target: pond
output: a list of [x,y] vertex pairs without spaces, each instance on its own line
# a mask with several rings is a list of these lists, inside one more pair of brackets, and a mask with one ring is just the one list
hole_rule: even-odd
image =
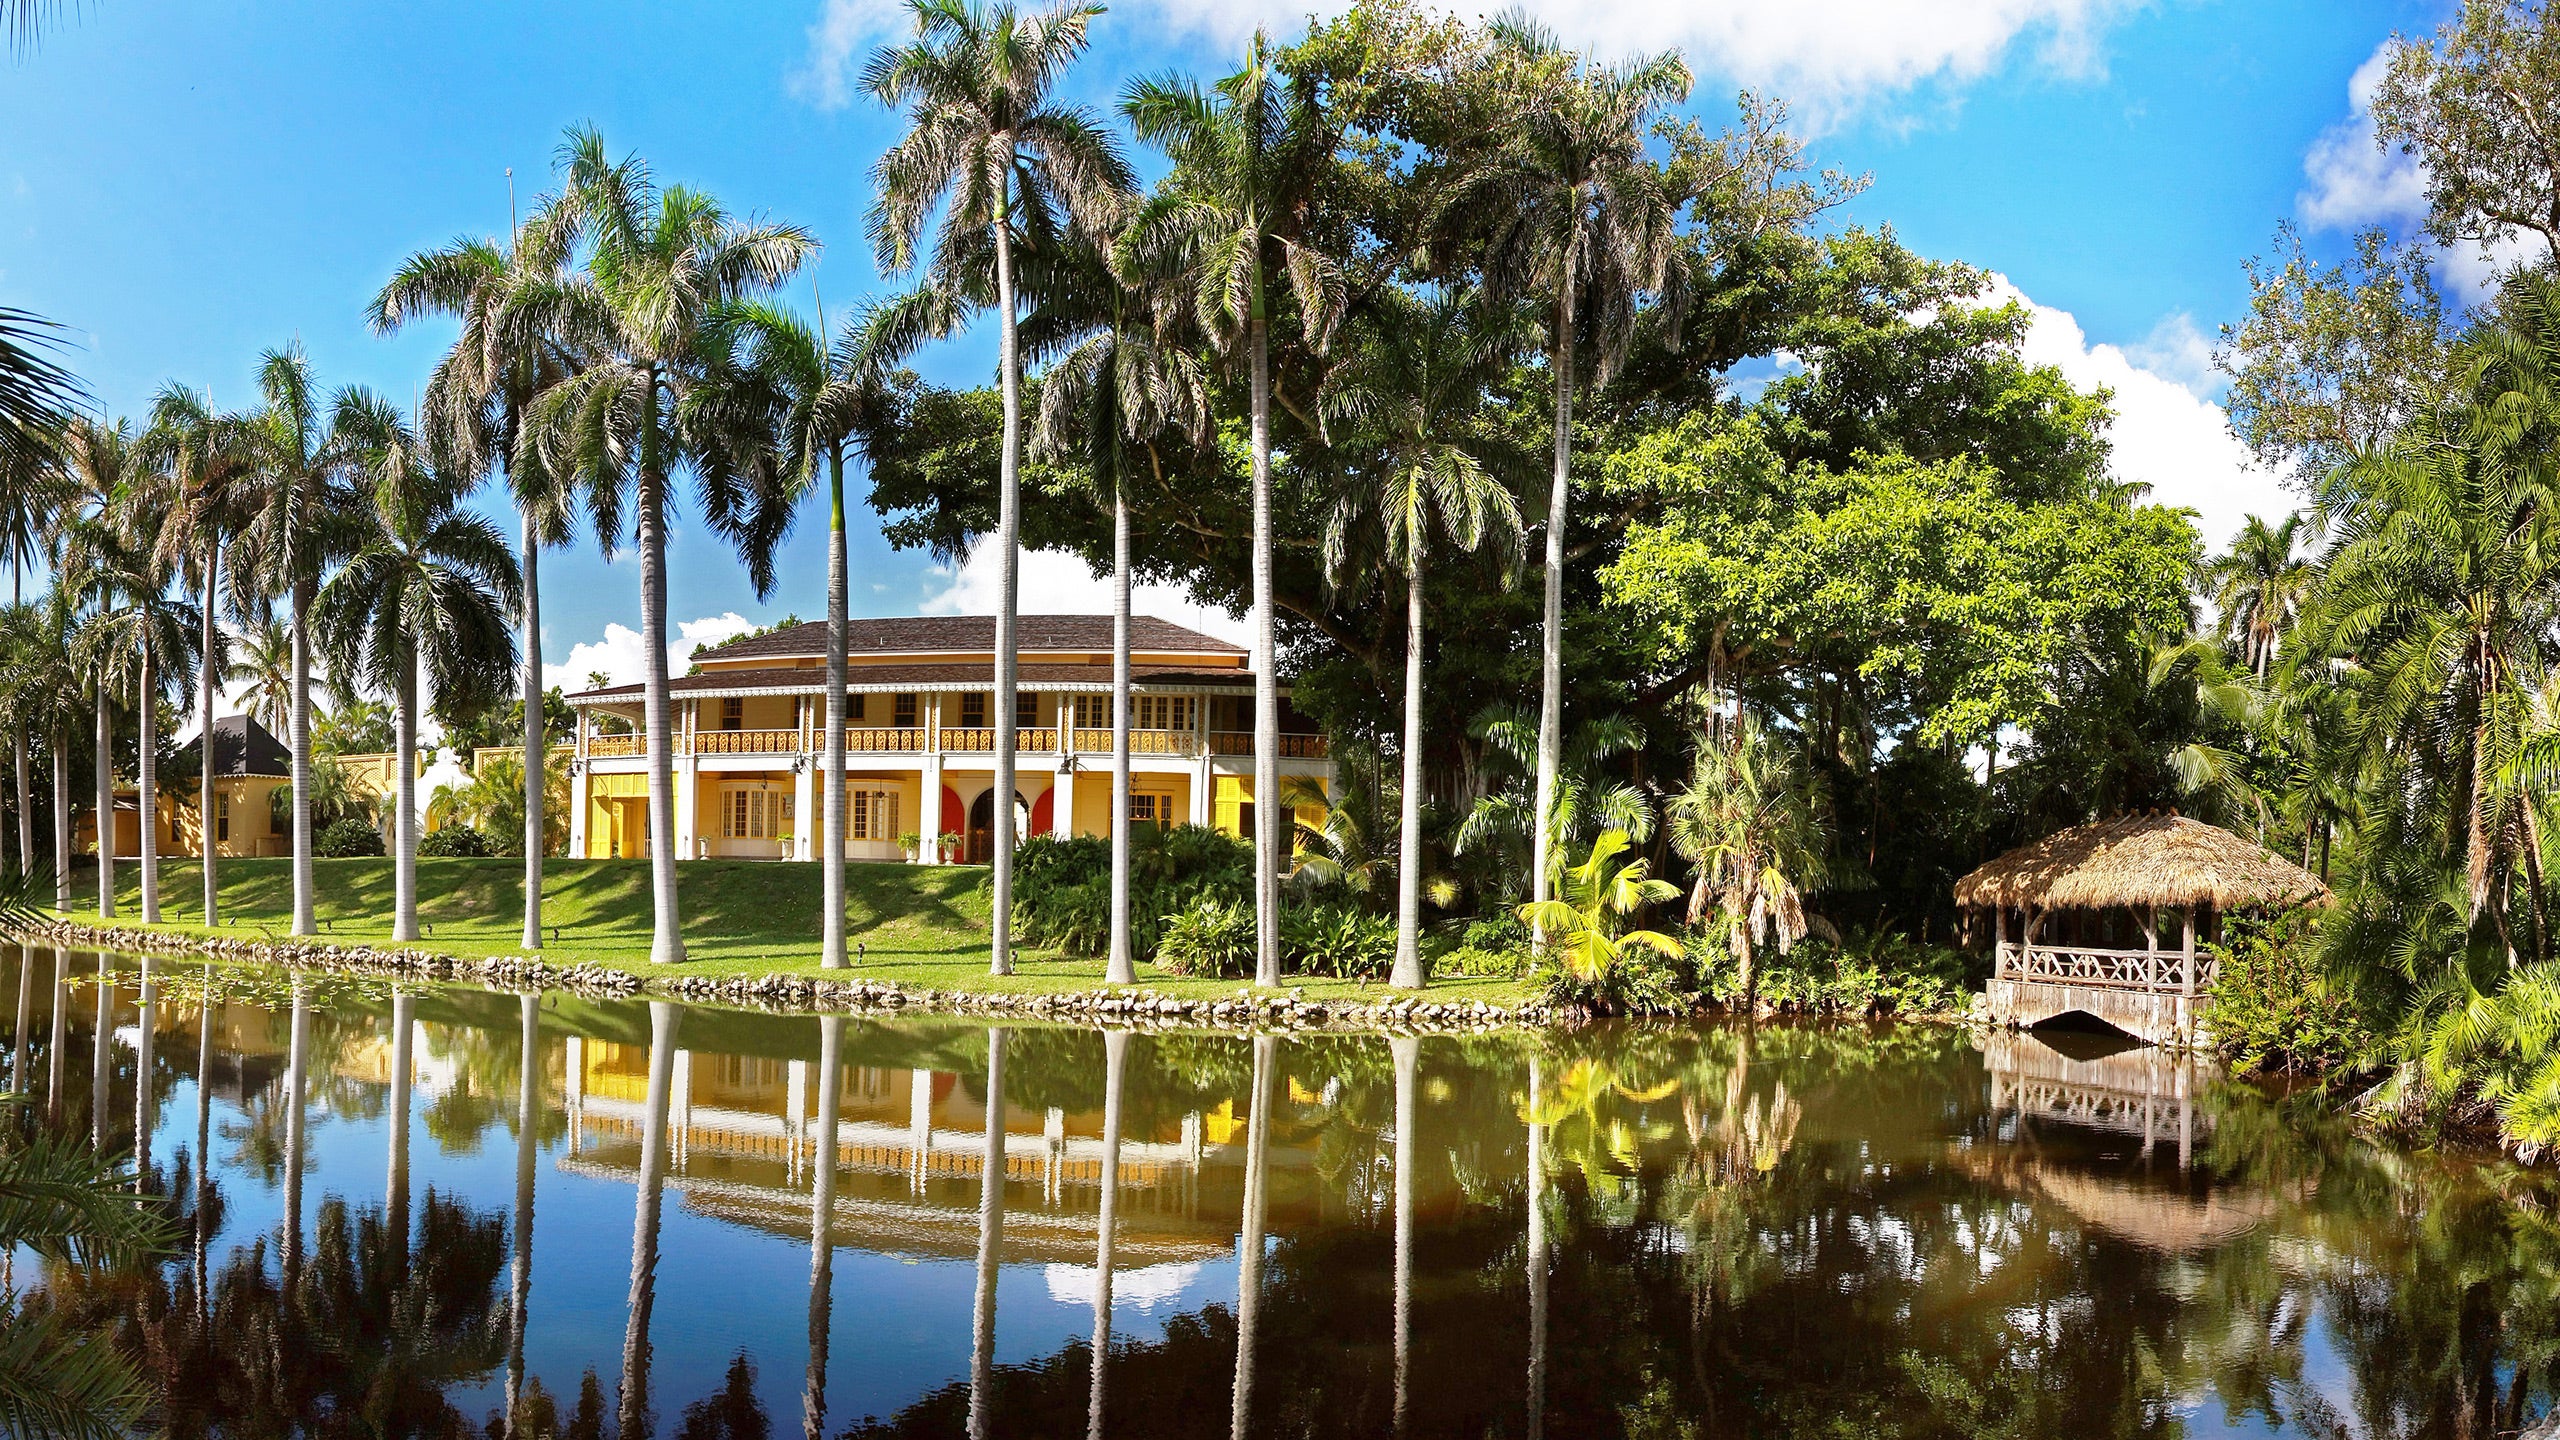
[[2494,1435],[2546,1421],[2560,1352],[2560,1239],[2543,1175],[2483,1158],[2394,1151],[2362,1141],[2315,1101],[2220,1083],[2192,1063],[2083,1036],[1985,1035],[1945,1027],[1600,1029],[1564,1035],[1255,1038],[779,1015],[263,972],[41,948],[0,955],[0,1061],[40,1122],[137,1150],[179,1222],[180,1247],[144,1274],[73,1276],[12,1259],[20,1287],[113,1333],[158,1385],[169,1432],[621,1437],[1161,1436]]

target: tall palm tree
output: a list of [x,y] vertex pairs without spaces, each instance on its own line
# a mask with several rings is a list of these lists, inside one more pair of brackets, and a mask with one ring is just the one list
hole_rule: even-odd
[[157,505],[147,486],[139,485],[127,497],[115,529],[92,527],[68,572],[75,589],[87,597],[90,611],[74,642],[75,651],[98,686],[100,774],[99,840],[102,869],[102,914],[112,914],[110,853],[114,834],[110,697],[130,700],[137,718],[137,810],[140,916],[147,924],[160,922],[157,832],[157,722],[159,705],[173,687],[181,694],[195,667],[198,618],[195,608],[170,598],[171,569],[140,536],[158,532]]
[[476,473],[503,468],[520,520],[519,568],[523,581],[521,627],[525,875],[521,944],[527,951],[541,949],[545,804],[540,757],[544,752],[539,591],[539,552],[569,540],[571,496],[542,458],[539,447],[525,444],[525,419],[537,395],[576,371],[579,359],[531,301],[556,277],[567,258],[557,231],[514,223],[509,244],[474,238],[408,257],[375,298],[370,320],[377,333],[387,333],[428,314],[459,319],[461,330],[428,384],[420,423],[440,464]]
[[520,601],[520,578],[503,536],[485,518],[461,508],[477,477],[436,468],[399,412],[377,396],[353,390],[339,397],[334,427],[360,444],[360,470],[372,499],[369,531],[319,594],[313,620],[333,671],[393,696],[396,714],[394,942],[417,939],[415,760],[423,678],[427,703],[445,711],[487,705],[502,693],[515,659],[507,615]]
[[[712,353],[706,339],[722,309],[780,285],[816,250],[815,240],[797,226],[736,222],[712,197],[683,186],[659,189],[637,157],[612,162],[600,132],[585,127],[571,130],[557,157],[563,191],[533,223],[540,247],[585,252],[584,270],[528,283],[521,304],[585,358],[585,369],[542,392],[526,419],[545,467],[578,490],[608,547],[621,542],[627,496],[640,563],[654,921],[652,962],[682,961],[666,626],[665,536],[673,483],[690,468],[713,531],[736,541],[767,533],[753,517],[752,464],[741,465],[739,437],[719,432],[716,414],[697,402]],[[748,543],[741,554],[760,596],[773,582],[771,549]]]
[[[1473,413],[1514,353],[1518,328],[1505,310],[1489,307],[1471,289],[1443,288],[1422,296],[1392,290],[1381,297],[1376,324],[1364,326],[1360,352],[1340,383],[1327,387],[1326,419],[1343,419],[1377,441],[1374,484],[1349,489],[1334,512],[1323,543],[1328,572],[1338,587],[1360,589],[1374,553],[1405,576],[1406,650],[1399,836],[1397,946],[1389,984],[1400,989],[1423,986],[1419,941],[1423,853],[1421,815],[1425,625],[1424,579],[1430,551],[1443,540],[1456,551],[1473,552],[1491,540],[1509,549],[1521,531],[1519,508],[1502,474],[1520,469],[1510,449],[1473,421]],[[1368,528],[1375,531],[1375,551],[1355,537]]]
[[2560,653],[2560,480],[2549,460],[2560,438],[2560,283],[2535,277],[2509,286],[2497,322],[2477,329],[2466,343],[2464,391],[2443,411],[2413,419],[2388,446],[2360,454],[2327,481],[2321,497],[2336,537],[2316,601],[2303,615],[2296,641],[2306,654],[2352,656],[2354,684],[2363,697],[2358,749],[2405,778],[2403,799],[2444,825],[2444,851],[2463,868],[2469,921],[2490,915],[2512,955],[2507,906],[2490,900],[2512,893],[2519,865],[2534,923],[2533,953],[2551,945],[2540,874],[2541,826],[2529,791],[2505,783],[2530,722],[2533,696]]
[[1311,83],[1284,83],[1273,71],[1266,39],[1257,31],[1240,70],[1217,82],[1212,95],[1186,80],[1167,78],[1138,81],[1124,95],[1123,111],[1136,135],[1172,160],[1173,170],[1135,218],[1123,247],[1126,268],[1190,277],[1199,322],[1229,355],[1241,353],[1248,380],[1253,528],[1251,568],[1253,623],[1257,984],[1280,984],[1279,881],[1284,837],[1277,768],[1278,736],[1272,537],[1270,312],[1269,273],[1285,275],[1308,348],[1322,351],[1344,308],[1343,271],[1303,227],[1309,199],[1331,172],[1334,144]]
[[2316,537],[2316,522],[2297,512],[2272,525],[2256,515],[2248,516],[2227,553],[2207,562],[2204,578],[2211,587],[2221,633],[2227,643],[2236,643],[2242,659],[2261,682],[2267,679],[2281,638],[2308,596],[2318,573],[2314,563],[2296,550],[2307,540]]
[[1738,980],[1746,1006],[1756,998],[1755,942],[1764,930],[1772,934],[1783,954],[1807,931],[1801,896],[1821,885],[1827,870],[1829,829],[1819,794],[1799,775],[1793,755],[1753,717],[1745,715],[1739,722],[1705,738],[1695,756],[1693,777],[1668,806],[1668,833],[1673,849],[1697,868],[1687,916],[1693,925],[1703,918],[1710,900],[1720,905],[1738,964]]
[[847,628],[849,623],[849,567],[844,496],[844,470],[847,451],[859,449],[877,423],[884,397],[873,370],[864,324],[851,318],[830,347],[821,321],[815,328],[784,308],[764,301],[733,306],[720,318],[720,347],[730,353],[713,372],[723,379],[721,402],[737,407],[742,425],[767,427],[777,440],[783,481],[795,498],[823,484],[828,503],[828,618],[821,844],[823,969],[846,965],[845,873]]
[[[0,309],[0,413],[14,412],[14,418],[0,419],[0,463],[0,555],[11,567],[11,604],[22,603],[25,569],[49,553],[51,526],[68,498],[68,480],[61,462],[60,433],[68,422],[68,406],[79,394],[77,382],[43,356],[32,356],[33,370],[21,369],[14,382],[6,376],[12,351],[9,333],[12,313]],[[31,810],[26,753],[27,732],[19,727],[12,735],[13,767],[18,810],[19,862],[28,869],[33,867]],[[13,383],[21,388],[13,400],[8,393]]]
[[[125,423],[75,419],[61,435],[66,502],[55,518],[52,537],[57,590],[68,602],[66,620],[83,630],[92,614],[112,608],[118,597],[113,583],[121,577],[120,501],[132,488],[137,461],[131,430]],[[75,645],[71,657],[78,693],[90,700],[94,715],[94,794],[99,860],[98,918],[114,917],[112,713],[121,656],[97,646]]]
[[239,702],[243,712],[255,718],[272,733],[288,727],[291,706],[293,637],[287,627],[271,615],[251,619],[229,647],[224,677],[225,683],[243,686]]
[[[1,489],[44,485],[44,474],[58,463],[63,432],[68,428],[85,393],[81,383],[51,355],[61,344],[61,325],[15,307],[0,306],[0,483]],[[22,508],[21,502],[9,499],[0,506]],[[12,0],[23,5],[31,0]]]
[[227,671],[215,611],[224,576],[225,539],[239,525],[240,484],[255,468],[254,432],[247,417],[217,411],[209,396],[172,384],[156,396],[143,442],[145,454],[167,487],[164,521],[154,542],[156,555],[165,563],[191,572],[199,609],[199,841],[204,925],[219,924],[217,855],[214,818],[215,762],[212,740],[218,679]]
[[[267,580],[268,596],[285,598],[292,647],[288,713],[293,794],[306,797],[311,791],[311,608],[328,565],[345,541],[349,513],[356,506],[336,472],[344,462],[344,446],[329,430],[330,407],[298,343],[262,355],[259,382],[262,403],[255,420],[260,463],[243,499],[244,515],[234,563]],[[290,819],[293,884],[291,934],[316,934],[311,813],[297,800]]]
[[[1605,68],[1568,53],[1550,30],[1515,18],[1495,22],[1499,64],[1511,91],[1511,132],[1467,213],[1488,218],[1485,271],[1497,293],[1541,297],[1551,307],[1546,348],[1553,395],[1553,469],[1545,519],[1540,710],[1534,833],[1545,836],[1554,810],[1562,745],[1562,591],[1566,565],[1573,401],[1586,366],[1593,389],[1605,386],[1626,357],[1645,296],[1677,286],[1680,244],[1675,224],[1679,199],[1643,150],[1655,117],[1687,95],[1691,75],[1676,55],[1660,55]],[[1548,849],[1533,847],[1533,901],[1549,898],[1554,878]],[[1583,340],[1591,342],[1588,360],[1577,358]]]
[[[909,43],[880,50],[864,67],[863,88],[888,109],[907,111],[908,130],[873,168],[877,196],[868,220],[877,258],[884,272],[903,273],[916,267],[926,230],[940,216],[939,234],[925,272],[928,287],[945,295],[992,299],[998,317],[1002,434],[996,543],[1001,563],[994,664],[996,744],[991,945],[993,974],[1010,974],[1016,747],[1019,473],[1022,450],[1022,367],[1016,246],[1036,252],[1058,246],[1070,225],[1093,233],[1109,208],[1135,183],[1114,141],[1087,109],[1057,102],[1050,93],[1083,49],[1099,4],[1070,2],[1025,18],[1010,3],[985,6],[973,0],[909,0],[915,28]],[[943,329],[957,312],[945,303]]]
[[1141,455],[1158,480],[1163,476],[1159,442],[1177,431],[1199,446],[1208,438],[1207,380],[1198,353],[1180,340],[1184,314],[1169,285],[1116,273],[1110,254],[1097,247],[1078,246],[1068,266],[1076,283],[1059,285],[1031,324],[1083,332],[1049,364],[1043,376],[1034,443],[1043,454],[1080,459],[1107,497],[1113,528],[1113,669],[1110,921],[1106,982],[1136,983],[1130,913],[1131,537],[1128,491]]

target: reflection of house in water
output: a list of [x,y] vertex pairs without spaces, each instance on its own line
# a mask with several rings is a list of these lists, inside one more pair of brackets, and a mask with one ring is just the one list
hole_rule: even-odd
[[[1981,1035],[1993,1112],[2026,1120],[2053,1122],[2097,1135],[2139,1138],[2142,1147],[2133,1165],[2070,1154],[2068,1147],[2019,1145],[1973,1152],[1966,1163],[1976,1174],[2022,1196],[2060,1206],[2087,1227],[2161,1252],[2196,1253],[2218,1246],[2269,1218],[2275,1205],[2264,1192],[2229,1190],[2199,1182],[2189,1172],[2197,1129],[2212,1125],[2195,1104],[2197,1082],[2211,1071],[2190,1052],[2115,1044],[2110,1038],[2086,1033],[1992,1030]],[[2172,1140],[2177,1144],[2178,1172],[2173,1178],[2149,1173],[2155,1147]]]
[[[962,1257],[976,1252],[979,1185],[986,1161],[985,1099],[949,1071],[847,1065],[842,1074],[834,1242],[877,1252]],[[812,1061],[677,1050],[670,1099],[668,1182],[699,1212],[781,1233],[807,1234],[811,1172],[817,1162],[818,1065]],[[1210,1258],[1229,1252],[1243,1181],[1245,1120],[1224,1107],[1192,1114],[1152,1135],[1123,1136],[1116,1248],[1124,1262],[1142,1265]],[[1096,1242],[1103,1156],[1102,1114],[1005,1107],[1005,1176],[1017,1199],[1007,1207],[1002,1239],[1007,1261],[1090,1263]],[[649,1069],[648,1046],[571,1036],[566,1097],[571,1143],[561,1164],[571,1172],[637,1182]],[[1270,1158],[1278,1166],[1310,1170],[1313,1154],[1276,1145]]]

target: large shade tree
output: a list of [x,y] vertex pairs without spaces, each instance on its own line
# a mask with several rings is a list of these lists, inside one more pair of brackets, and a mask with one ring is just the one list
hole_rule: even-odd
[[[690,473],[712,529],[733,540],[772,533],[757,522],[756,439],[721,431],[718,409],[696,403],[713,356],[707,338],[722,309],[782,284],[815,252],[815,241],[800,227],[735,219],[708,194],[683,186],[658,187],[638,157],[612,160],[599,131],[578,127],[564,141],[556,164],[563,189],[536,220],[527,244],[583,256],[583,267],[527,284],[523,301],[583,358],[584,369],[540,393],[527,417],[544,465],[578,491],[609,549],[629,536],[639,555],[653,898],[653,963],[683,960],[667,647],[666,531],[677,482]],[[742,555],[759,595],[773,583],[771,549],[749,543]]]
[[[862,85],[883,106],[906,113],[907,130],[875,166],[870,230],[882,270],[903,274],[924,260],[926,284],[944,303],[918,307],[944,329],[962,314],[952,299],[991,302],[997,316],[1002,422],[996,545],[1001,565],[994,668],[996,734],[991,969],[1011,974],[1011,903],[1015,831],[1017,654],[1023,362],[1017,311],[1022,298],[1017,251],[1057,247],[1073,227],[1090,231],[1133,183],[1125,161],[1102,124],[1084,107],[1058,102],[1052,91],[1087,44],[1087,28],[1101,6],[1072,3],[1026,16],[1009,4],[986,6],[963,0],[911,0],[913,37],[872,57]],[[930,259],[924,256],[926,234],[939,221]]]

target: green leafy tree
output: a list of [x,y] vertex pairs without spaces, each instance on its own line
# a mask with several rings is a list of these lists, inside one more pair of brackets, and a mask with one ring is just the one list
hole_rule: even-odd
[[[1036,253],[1059,246],[1070,229],[1096,230],[1103,211],[1133,186],[1115,142],[1087,109],[1058,102],[1051,92],[1087,45],[1087,30],[1100,5],[1069,3],[1025,17],[1011,3],[987,7],[970,0],[911,0],[913,38],[875,54],[863,71],[862,86],[882,106],[906,112],[907,130],[873,168],[876,195],[868,223],[882,271],[905,274],[917,266],[928,227],[939,221],[922,303],[891,310],[883,333],[950,330],[968,307],[991,305],[997,314],[1002,426],[995,542],[1001,566],[995,645],[995,714],[1009,717],[1015,704],[1023,402],[1017,247]],[[1015,842],[1013,806],[995,804],[991,935],[992,973],[1012,974],[1011,904]],[[998,726],[994,786],[1002,797],[1016,793],[1016,738],[1011,725]],[[900,315],[931,315],[921,325]]]
[[2433,38],[2399,41],[2372,105],[2376,143],[2418,158],[2423,168],[2429,201],[2428,231],[2445,246],[2469,242],[2495,258],[2506,245],[2538,243],[2531,258],[2546,266],[2560,254],[2560,149],[2555,149],[2549,118],[2560,109],[2560,29],[2547,5],[2516,0],[2466,0]]
[[2261,681],[2266,679],[2275,660],[2278,642],[2307,598],[2317,571],[2312,561],[2298,553],[2307,531],[2316,536],[2316,524],[2298,512],[2273,525],[2254,515],[2247,518],[2228,552],[2209,561],[2204,569],[2222,636]]
[[1756,944],[1766,932],[1784,954],[1808,931],[1802,896],[1824,884],[1829,865],[1830,838],[1824,799],[1803,776],[1792,753],[1754,717],[1746,715],[1710,730],[1696,749],[1691,777],[1667,806],[1667,829],[1672,848],[1697,869],[1687,912],[1693,926],[1705,917],[1710,901],[1718,907],[1738,964],[1737,979],[1747,1007],[1757,996]]
[[1671,960],[1681,957],[1683,947],[1677,938],[1648,928],[1629,928],[1628,922],[1646,908],[1678,897],[1677,886],[1650,876],[1648,860],[1626,854],[1632,842],[1623,831],[1611,830],[1600,833],[1581,862],[1563,868],[1558,897],[1519,905],[1518,918],[1541,936],[1541,952],[1554,958],[1568,976],[1588,986],[1604,982],[1632,950],[1645,949]]

